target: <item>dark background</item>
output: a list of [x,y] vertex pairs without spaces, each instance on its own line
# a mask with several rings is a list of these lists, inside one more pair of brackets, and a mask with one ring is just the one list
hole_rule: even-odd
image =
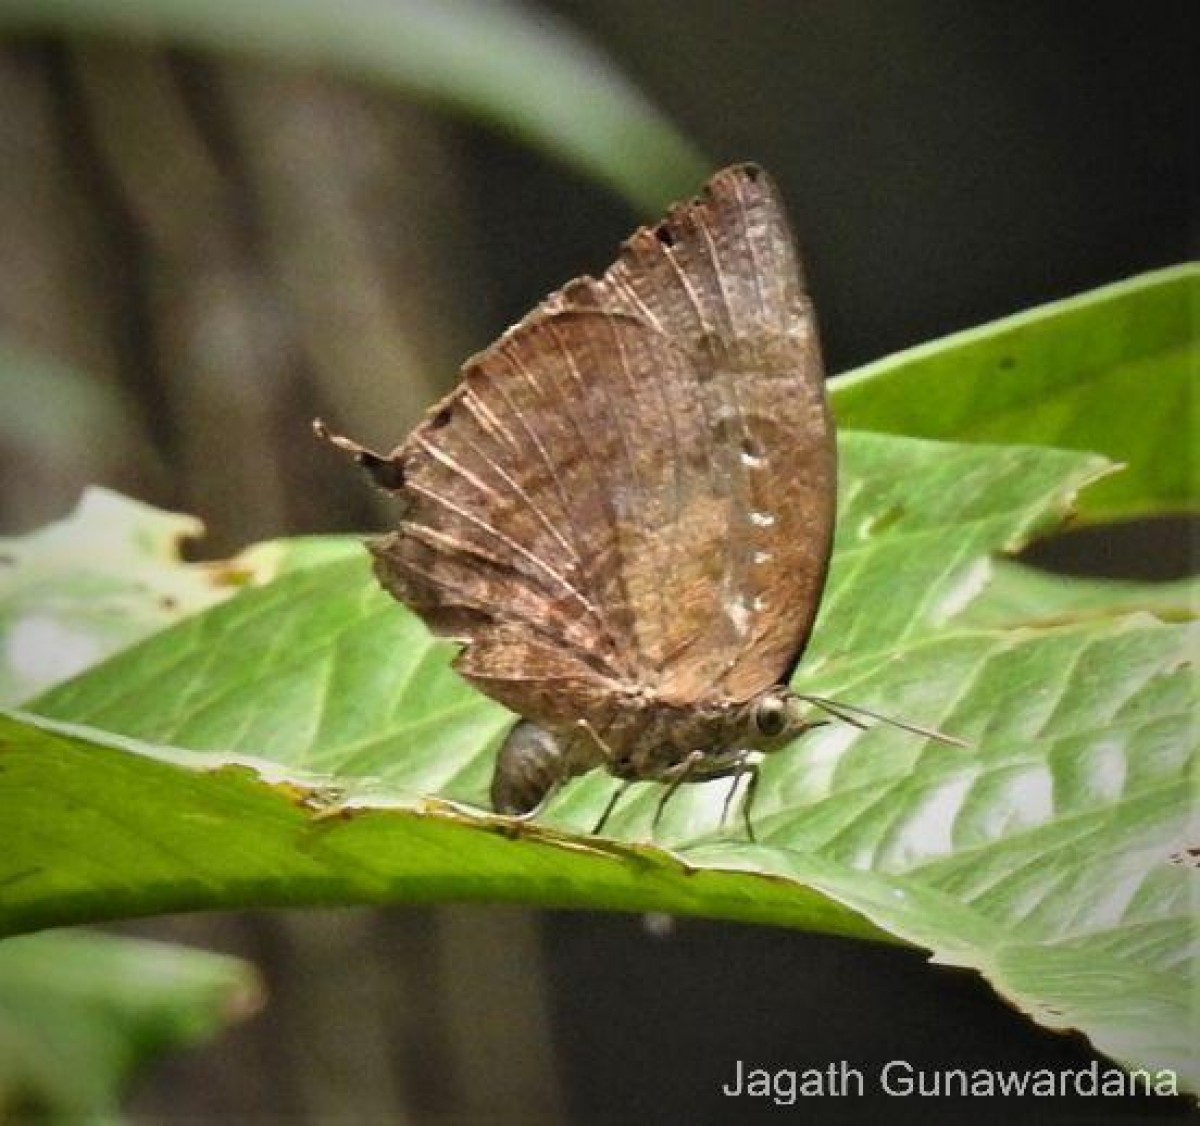
[[[3,515],[13,532],[64,514],[88,480],[204,516],[215,553],[279,533],[379,528],[387,517],[306,440],[306,418],[329,409],[352,433],[388,446],[453,375],[456,364],[570,275],[602,269],[640,216],[606,189],[492,131],[348,82],[200,55],[111,43],[31,41],[4,47],[0,79],[12,97],[1,141],[22,160],[2,177],[7,266],[0,265],[0,318],[7,337],[82,371],[119,405],[102,418],[0,445]],[[241,953],[261,965],[273,994],[270,1008],[211,1047],[173,1061],[135,1095],[137,1121],[308,1122],[738,1122],[789,1114],[803,1121],[1121,1121],[1185,1115],[1182,1102],[1041,1100],[1003,1103],[833,1099],[784,1110],[719,1097],[736,1061],[796,1069],[842,1060],[871,1074],[889,1058],[935,1067],[1083,1067],[1093,1058],[1083,1040],[1039,1031],[970,974],[926,965],[920,952],[808,935],[683,920],[663,932],[634,918],[460,907],[199,917],[146,923],[136,930]],[[684,0],[560,0],[540,5],[595,39],[716,165],[753,158],[776,174],[794,216],[834,373],[906,346],[1193,255],[1189,180],[1191,5],[1182,3],[955,3],[950,0],[694,2]],[[1190,545],[1180,524],[1161,521],[1042,550],[1053,566],[1153,577],[1186,572]],[[355,218],[342,225],[322,208],[333,197]]]

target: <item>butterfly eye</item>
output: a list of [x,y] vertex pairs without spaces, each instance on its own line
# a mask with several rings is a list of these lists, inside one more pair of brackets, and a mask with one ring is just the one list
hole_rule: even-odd
[[754,723],[760,734],[767,737],[773,737],[782,734],[785,728],[787,719],[785,702],[777,696],[767,696],[758,703],[754,715]]

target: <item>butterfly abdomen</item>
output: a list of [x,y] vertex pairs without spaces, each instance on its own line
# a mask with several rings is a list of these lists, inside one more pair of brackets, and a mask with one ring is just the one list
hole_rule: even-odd
[[567,778],[566,762],[561,747],[553,735],[530,721],[522,721],[513,728],[499,751],[490,789],[491,807],[500,814],[521,816],[535,810],[556,786]]

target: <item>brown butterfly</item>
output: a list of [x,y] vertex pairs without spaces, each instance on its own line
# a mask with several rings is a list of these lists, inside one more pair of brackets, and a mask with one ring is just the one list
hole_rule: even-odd
[[[824,583],[834,527],[836,454],[812,305],[805,291],[780,197],[767,174],[752,164],[718,171],[699,198],[674,207],[659,224],[637,230],[602,277],[571,281],[464,366],[460,383],[390,456],[375,453],[316,425],[318,434],[349,453],[402,504],[399,529],[369,545],[382,586],[421,615],[432,631],[464,645],[454,665],[467,680],[523,717],[499,752],[491,789],[493,808],[505,814],[530,814],[562,782],[601,766],[623,781],[654,780],[667,784],[655,816],[682,783],[732,776],[725,814],[741,775],[747,774],[746,828],[760,752],[775,751],[815,724],[809,703],[860,726],[876,713],[790,692],[784,685],[808,641]],[[625,787],[617,789],[595,829],[599,832]],[[930,738],[938,733],[899,724]]]

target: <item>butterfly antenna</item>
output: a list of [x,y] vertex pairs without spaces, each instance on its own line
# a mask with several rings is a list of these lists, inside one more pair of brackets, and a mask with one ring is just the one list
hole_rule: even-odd
[[845,722],[864,730],[870,730],[871,724],[867,720],[885,724],[943,744],[969,749],[971,745],[965,741],[930,728],[887,716],[863,707],[830,700],[826,698],[807,694],[797,694],[798,698],[802,699],[824,710]]

